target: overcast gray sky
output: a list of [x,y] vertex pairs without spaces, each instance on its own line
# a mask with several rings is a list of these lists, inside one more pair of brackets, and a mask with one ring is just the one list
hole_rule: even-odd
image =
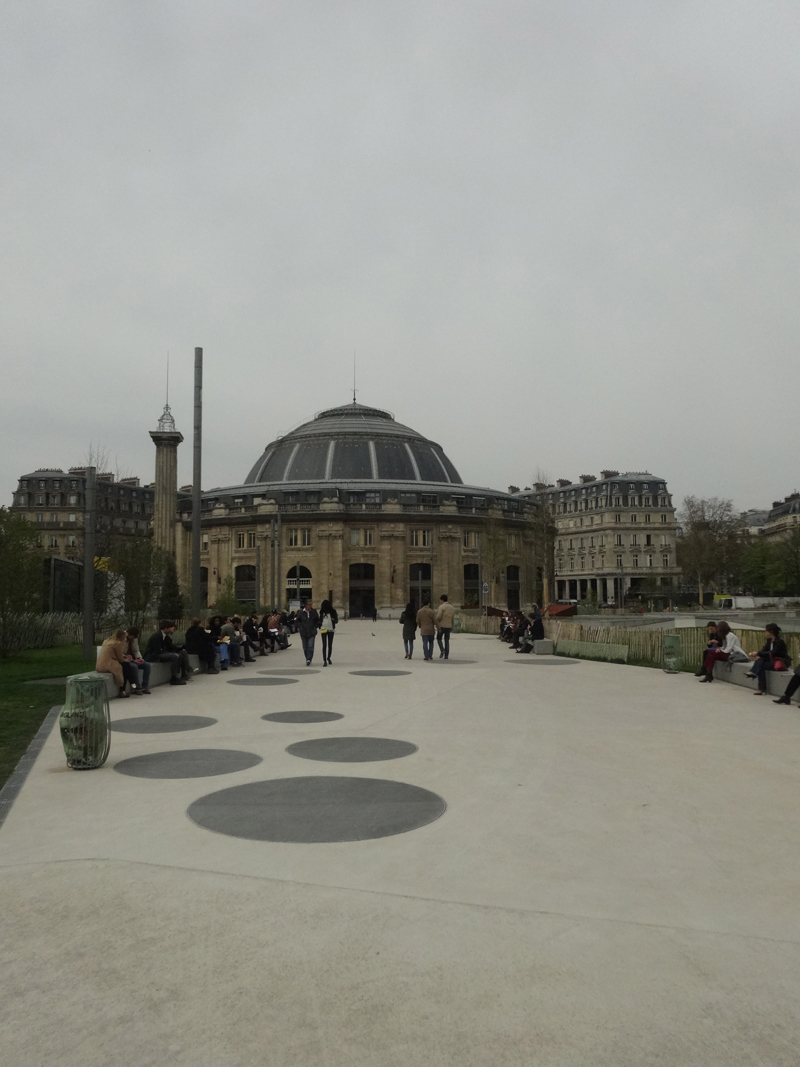
[[152,481],[155,453],[148,435],[163,408],[166,352],[171,351],[171,405],[183,434],[179,481],[191,481],[192,348],[206,349],[204,488],[240,482],[267,441],[321,409],[350,399],[353,350],[358,356],[359,397],[441,442],[467,482],[495,487],[529,484],[538,466],[555,479],[612,468],[650,471],[667,479],[674,494],[722,495],[744,508],[767,505],[798,487],[798,328],[800,9],[796,2],[624,0],[327,2],[5,0],[0,17],[2,230],[0,240],[2,380],[0,502],[8,504],[18,476],[34,467],[79,465],[91,441],[104,443],[126,471]]

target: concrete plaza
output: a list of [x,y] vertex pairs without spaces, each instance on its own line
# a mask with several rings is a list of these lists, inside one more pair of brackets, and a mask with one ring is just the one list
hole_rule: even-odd
[[[10,1067],[545,1067],[796,1067],[800,1042],[800,857],[798,822],[800,714],[739,687],[633,667],[515,655],[493,638],[458,634],[448,663],[405,662],[398,623],[349,621],[337,629],[333,666],[307,674],[299,645],[253,665],[111,705],[114,718],[193,714],[218,720],[198,730],[153,734],[115,731],[108,765],[93,773],[67,770],[57,729],[50,734],[0,832],[2,955],[2,1062]],[[309,843],[247,839],[209,830],[186,815],[198,798],[240,785],[304,776],[355,776],[418,787],[443,798],[447,810],[413,830],[372,839]],[[252,766],[207,777],[139,778],[113,769],[127,759],[201,749],[248,753]],[[367,763],[318,762],[285,751],[297,741],[343,737],[386,738],[417,746],[409,755]],[[314,723],[264,722],[262,714],[294,710],[330,711],[344,718]],[[230,684],[256,677],[286,680],[283,685]],[[402,675],[362,676],[350,671],[403,670]],[[258,672],[298,668],[296,679]]]

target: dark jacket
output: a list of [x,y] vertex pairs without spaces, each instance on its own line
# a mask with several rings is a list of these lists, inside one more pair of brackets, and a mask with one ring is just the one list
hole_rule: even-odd
[[400,617],[400,621],[403,627],[403,641],[415,641],[417,625],[416,612],[409,613],[404,610]]
[[166,634],[159,630],[152,634],[148,641],[143,658],[149,662],[158,662],[161,655],[165,653],[175,653],[176,649],[170,635]]
[[531,636],[532,640],[542,640],[545,636],[542,618],[538,615],[533,618],[531,626]]
[[765,658],[770,659],[781,658],[787,666],[792,662],[784,638],[778,637],[773,640],[768,640],[760,651],[758,655]]
[[188,627],[185,636],[185,648],[188,653],[202,656],[209,645],[214,645],[214,640],[208,632],[200,625]]
[[242,628],[249,639],[252,643],[257,644],[259,643],[259,636],[258,632],[259,624],[257,621],[248,618],[243,624]]
[[319,627],[319,616],[317,611],[312,607],[309,611],[305,608],[300,611],[296,617],[298,631],[302,637],[310,638],[315,636]]

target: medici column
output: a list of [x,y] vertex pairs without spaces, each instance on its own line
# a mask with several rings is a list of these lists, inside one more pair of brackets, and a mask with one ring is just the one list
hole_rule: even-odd
[[176,549],[175,526],[177,518],[177,447],[183,440],[183,435],[176,430],[174,419],[171,414],[169,405],[165,404],[164,412],[158,421],[157,431],[150,431],[156,450],[154,509],[154,542],[174,558]]

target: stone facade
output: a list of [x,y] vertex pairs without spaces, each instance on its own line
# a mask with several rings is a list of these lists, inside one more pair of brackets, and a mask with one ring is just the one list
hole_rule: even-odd
[[[82,535],[84,519],[86,467],[73,467],[65,471],[59,468],[40,469],[20,477],[10,510],[34,523],[42,532],[42,547],[48,554],[69,559],[82,559]],[[122,536],[140,536],[152,530],[154,486],[141,486],[138,477],[116,480],[111,472],[97,474],[98,554],[104,554],[112,539]]]
[[177,495],[177,448],[184,439],[182,434],[176,430],[175,423],[167,403],[158,422],[157,431],[149,431],[156,448],[154,516],[153,521],[153,532],[155,543],[169,555],[174,557],[176,550],[175,518]]
[[563,478],[554,486],[537,485],[533,490],[517,495],[548,509],[556,529],[554,549],[555,600],[595,599],[600,603],[620,605],[624,597],[641,590],[670,589],[678,583],[680,572],[676,558],[676,541],[679,529],[672,500],[665,481],[646,472],[621,473],[614,471],[603,471],[600,478],[583,474],[577,484]]
[[[298,597],[331,598],[337,610],[353,614],[398,614],[409,600],[437,599],[444,592],[455,605],[529,606],[540,594],[539,569],[532,520],[537,505],[503,492],[466,486],[440,446],[397,422],[389,413],[355,403],[329,410],[266,447],[243,484],[203,495],[201,561],[206,603],[213,606],[227,577],[234,578],[237,599],[263,606],[281,606]],[[182,582],[189,586],[191,553],[191,502],[179,502],[175,550]]]

